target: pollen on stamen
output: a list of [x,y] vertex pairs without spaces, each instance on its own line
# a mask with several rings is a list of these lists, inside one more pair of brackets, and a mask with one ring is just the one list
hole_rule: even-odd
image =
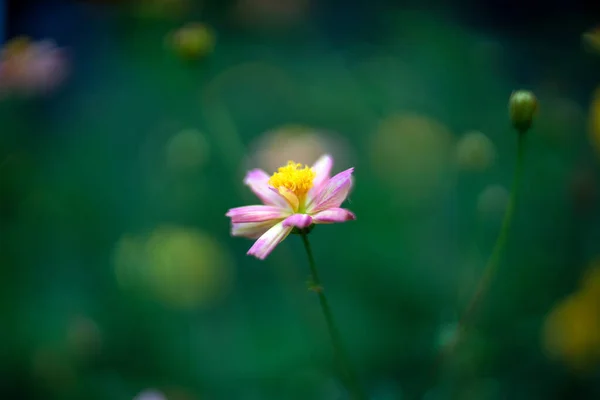
[[276,188],[285,187],[294,193],[297,197],[301,198],[312,188],[314,179],[317,174],[308,166],[303,166],[302,164],[289,161],[287,165],[279,168],[271,177],[269,181],[270,185]]

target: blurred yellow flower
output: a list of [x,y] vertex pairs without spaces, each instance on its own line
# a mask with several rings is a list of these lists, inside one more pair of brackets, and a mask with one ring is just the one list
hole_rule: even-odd
[[147,236],[124,235],[115,248],[114,265],[118,283],[125,289],[138,288],[171,307],[186,309],[192,309],[212,306],[228,294],[233,282],[233,264],[229,253],[211,236],[199,230],[174,226],[159,226]]
[[594,92],[592,99],[589,116],[589,130],[590,138],[592,143],[596,149],[596,150],[600,155],[600,86]]
[[596,299],[600,308],[600,258],[593,261],[588,269],[584,275],[581,282],[581,292],[583,293],[591,299]]
[[548,315],[544,329],[544,344],[549,356],[562,360],[577,371],[584,371],[600,363],[600,258],[593,261],[581,280],[581,286],[578,292],[558,304]]
[[557,305],[548,315],[543,328],[543,341],[545,349],[550,357],[561,360],[576,371],[584,372],[600,361],[600,309],[597,298],[589,297],[586,292],[580,292],[569,297]]
[[167,40],[168,45],[181,57],[188,60],[193,60],[205,57],[213,51],[216,39],[212,30],[204,24],[200,23],[189,23],[173,32],[168,35]]
[[18,36],[6,42],[2,51],[3,55],[7,57],[11,57],[19,54],[26,51],[29,47],[31,45],[31,41],[29,37],[25,36]]
[[585,32],[582,36],[582,43],[585,49],[591,53],[600,54],[600,27],[596,27]]
[[178,308],[193,308],[203,306],[210,306],[228,294],[232,281],[232,265],[229,256],[213,238],[197,230],[165,226],[155,229],[146,242],[146,253],[149,258],[149,287],[156,296],[165,303]]

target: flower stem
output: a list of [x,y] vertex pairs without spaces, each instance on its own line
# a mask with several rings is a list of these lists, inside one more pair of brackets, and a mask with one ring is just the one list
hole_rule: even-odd
[[500,264],[500,261],[508,238],[513,217],[522,176],[525,147],[525,132],[518,132],[518,139],[517,157],[510,196],[503,219],[499,235],[494,246],[492,253],[486,265],[482,276],[478,283],[476,290],[464,312],[459,322],[458,329],[454,340],[451,344],[450,351],[454,349],[460,340],[463,332],[475,313],[478,305],[481,303],[492,280]]
[[316,265],[312,252],[307,233],[304,230],[301,235],[307,255],[312,276],[311,289],[317,293],[323,314],[325,318],[332,343],[335,355],[342,370],[346,386],[347,386],[353,400],[366,400],[367,398],[359,383],[355,372],[351,364],[348,356],[344,348],[341,336],[334,320],[333,314],[330,307],[321,285]]

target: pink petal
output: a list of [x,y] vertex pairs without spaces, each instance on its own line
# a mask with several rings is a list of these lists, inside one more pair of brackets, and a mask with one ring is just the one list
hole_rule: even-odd
[[306,200],[306,204],[310,204],[314,198],[320,191],[325,183],[330,179],[330,175],[333,164],[333,158],[328,154],[322,156],[315,162],[311,168],[316,174],[316,175],[313,181],[313,186],[308,193]]
[[298,210],[299,204],[299,200],[295,193],[288,189],[284,187],[281,187],[277,189],[275,188],[271,188],[271,190],[277,193],[286,200],[287,206],[287,208],[290,208],[294,211]]
[[[356,218],[355,214],[346,209],[340,208],[331,208],[313,215],[312,217],[314,223],[326,224],[329,223],[337,223],[344,222],[357,219]],[[286,220],[290,218],[289,216]]]
[[285,219],[283,222],[283,227],[296,227],[300,229],[306,228],[312,224],[313,219],[310,215],[304,214],[293,214]]
[[346,198],[353,184],[352,175],[354,168],[350,168],[350,169],[340,172],[325,183],[318,193],[315,193],[314,198],[308,206],[307,211],[311,213],[316,213],[331,208],[338,208]]
[[322,156],[315,162],[311,168],[317,174],[313,181],[313,186],[317,187],[327,181],[330,177],[331,170],[333,165],[333,158],[327,154]]
[[264,260],[273,250],[277,245],[287,237],[293,228],[291,227],[284,227],[282,221],[273,226],[260,237],[249,250],[246,254],[252,255],[261,260]]
[[246,184],[264,204],[286,208],[288,208],[287,201],[277,192],[272,190],[268,183],[270,176],[264,171],[260,169],[253,169],[247,173],[244,179],[244,184]]
[[231,218],[232,223],[260,222],[283,218],[290,213],[287,213],[279,207],[262,205],[253,205],[251,206],[238,207],[229,210],[225,215]]
[[266,222],[248,223],[233,223],[231,229],[231,235],[233,236],[250,238],[251,239],[256,239],[261,236],[277,223],[277,221],[264,221]]

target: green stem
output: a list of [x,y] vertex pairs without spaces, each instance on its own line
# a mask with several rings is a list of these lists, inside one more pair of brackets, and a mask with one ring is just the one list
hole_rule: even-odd
[[366,400],[367,398],[359,383],[355,372],[351,364],[348,356],[344,348],[341,336],[334,320],[333,314],[330,307],[321,285],[316,265],[312,252],[307,233],[304,230],[301,235],[308,258],[310,268],[312,277],[311,287],[318,295],[323,314],[325,318],[332,343],[335,355],[343,371],[344,379],[353,400]]
[[517,157],[510,196],[503,219],[499,235],[494,246],[492,253],[485,267],[483,275],[478,284],[477,288],[459,322],[457,335],[452,347],[456,346],[466,326],[470,321],[475,312],[477,307],[481,302],[500,264],[501,257],[505,247],[508,238],[513,217],[522,176],[525,147],[525,132],[518,132],[518,140]]

